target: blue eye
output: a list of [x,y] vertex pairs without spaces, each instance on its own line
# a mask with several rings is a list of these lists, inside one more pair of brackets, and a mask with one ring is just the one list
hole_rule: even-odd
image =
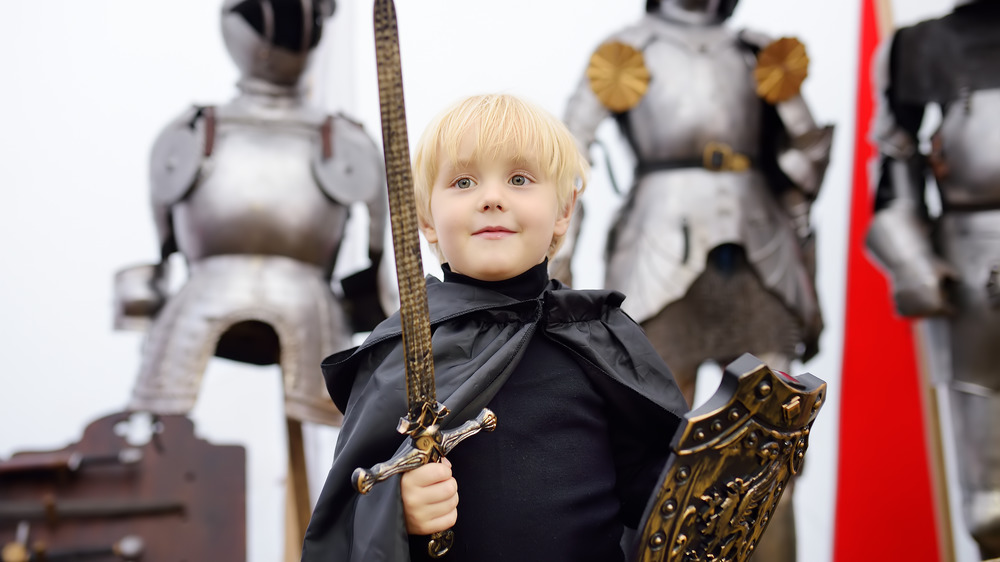
[[528,184],[528,179],[523,175],[518,174],[512,177],[510,181],[512,185],[518,186],[522,186]]
[[461,178],[456,181],[454,185],[460,189],[467,189],[472,187],[475,183],[469,178]]

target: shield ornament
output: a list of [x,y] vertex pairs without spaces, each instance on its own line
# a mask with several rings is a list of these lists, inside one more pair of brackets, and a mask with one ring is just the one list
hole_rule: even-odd
[[757,66],[754,71],[758,95],[771,104],[781,103],[799,94],[802,84],[808,75],[809,58],[804,45],[797,39],[792,37],[785,37],[774,41],[765,47],[758,55]]
[[744,562],[751,557],[788,482],[802,467],[811,426],[825,399],[827,383],[808,373],[795,377],[773,371],[751,354],[745,354],[726,367],[719,389],[708,402],[687,414],[674,437],[671,454],[661,475],[659,489],[646,506],[632,559],[641,562]]
[[637,105],[647,91],[651,76],[645,64],[642,52],[632,46],[619,41],[610,41],[600,45],[592,55],[586,73],[593,92],[605,107],[615,113],[622,113]]

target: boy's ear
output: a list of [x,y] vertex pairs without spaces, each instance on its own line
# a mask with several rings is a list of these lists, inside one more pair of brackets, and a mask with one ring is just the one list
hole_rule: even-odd
[[567,203],[565,209],[562,209],[556,221],[554,231],[554,236],[561,236],[565,235],[569,228],[577,197],[577,193],[574,189],[571,197]]
[[423,234],[429,244],[436,244],[438,241],[436,230],[432,224],[421,219],[419,222],[419,229]]

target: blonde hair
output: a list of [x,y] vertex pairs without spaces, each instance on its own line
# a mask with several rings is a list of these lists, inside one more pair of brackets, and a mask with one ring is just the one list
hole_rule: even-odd
[[[434,119],[421,136],[416,152],[413,177],[417,214],[421,224],[433,224],[431,213],[431,195],[443,156],[457,165],[462,140],[469,131],[476,131],[477,137],[473,154],[474,159],[508,159],[537,165],[556,186],[559,208],[564,209],[572,203],[574,190],[578,195],[584,191],[589,167],[573,136],[562,122],[540,107],[514,96],[505,94],[488,94],[469,97],[454,104]],[[550,260],[562,243],[563,236],[553,236],[548,255]],[[444,259],[435,243],[432,247],[439,258]]]

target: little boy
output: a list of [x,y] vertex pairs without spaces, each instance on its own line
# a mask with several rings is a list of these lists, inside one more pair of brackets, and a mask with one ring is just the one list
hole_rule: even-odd
[[427,535],[454,526],[455,542],[445,561],[535,560],[621,561],[624,526],[636,527],[668,455],[670,440],[687,406],[667,368],[637,325],[619,309],[623,296],[611,291],[576,291],[548,278],[547,263],[566,234],[577,193],[583,190],[587,165],[568,130],[550,114],[510,95],[470,97],[449,109],[428,128],[417,147],[414,170],[415,195],[421,230],[442,261],[444,282],[427,277],[438,398],[451,410],[443,429],[458,426],[488,406],[499,417],[495,432],[476,435],[457,446],[442,463],[429,464],[375,486],[369,494],[361,497],[350,484],[352,470],[388,460],[406,439],[395,432],[396,422],[405,413],[406,395],[399,319],[395,315],[378,326],[362,346],[327,358],[322,367],[331,396],[345,415],[333,465],[305,537],[302,561],[427,560]]

